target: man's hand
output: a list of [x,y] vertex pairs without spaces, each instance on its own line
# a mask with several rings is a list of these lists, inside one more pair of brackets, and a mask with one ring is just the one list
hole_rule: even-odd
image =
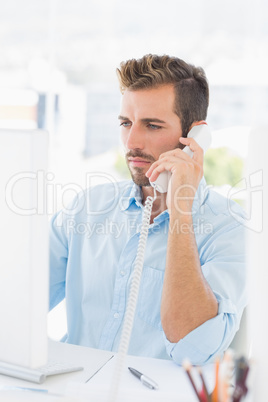
[[165,171],[170,171],[172,174],[168,189],[167,200],[167,206],[170,213],[185,214],[191,213],[192,205],[194,197],[203,174],[203,151],[202,149],[193,138],[185,138],[181,137],[180,142],[184,145],[189,146],[193,153],[193,157],[191,157],[178,148],[161,154],[158,160],[152,164],[146,175],[151,181],[155,181],[158,178],[159,174]]

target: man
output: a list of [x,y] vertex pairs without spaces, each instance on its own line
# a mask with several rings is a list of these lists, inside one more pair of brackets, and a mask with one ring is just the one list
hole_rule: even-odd
[[[166,56],[147,55],[138,60],[130,60],[121,64],[118,74],[122,96],[120,116],[121,136],[133,182],[113,183],[97,186],[82,193],[74,201],[67,212],[60,211],[51,221],[51,309],[66,296],[68,331],[66,340],[71,343],[117,351],[137,249],[141,221],[146,197],[154,194],[149,180],[154,181],[162,171],[172,172],[167,195],[158,193],[153,205],[137,309],[128,353],[161,358],[171,358],[179,365],[186,356],[195,364],[204,364],[227,349],[238,327],[245,303],[245,271],[243,235],[243,227],[228,211],[226,199],[207,189],[203,176],[203,151],[194,139],[187,138],[188,131],[195,125],[202,124],[206,118],[209,97],[208,85],[203,70],[190,65],[179,59]],[[232,205],[232,212],[241,218],[242,212],[238,206]],[[193,152],[192,159],[181,150],[188,145]]]

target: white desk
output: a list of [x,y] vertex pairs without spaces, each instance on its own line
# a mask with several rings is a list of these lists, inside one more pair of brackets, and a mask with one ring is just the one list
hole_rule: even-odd
[[[175,365],[172,361],[132,356],[127,356],[124,366],[126,366],[122,374],[118,398],[118,402],[164,402],[196,402],[197,399],[187,376],[182,368]],[[103,402],[111,402],[109,399],[109,393],[117,357],[113,357],[102,369],[99,373],[90,380],[86,386],[77,387],[71,383],[69,387],[68,395],[79,395],[82,397],[87,397],[89,402],[89,397],[94,395],[94,401]],[[156,381],[159,386],[159,390],[151,390],[147,388],[135,377],[129,372],[128,367],[132,367],[136,369]],[[203,370],[208,385],[209,391],[213,391],[214,379],[214,365],[208,365]],[[201,383],[195,371],[195,379],[201,388]]]
[[[50,357],[54,360],[65,361],[84,366],[84,371],[56,376],[48,378],[43,384],[39,385],[5,376],[0,376],[0,384],[3,385],[37,388],[50,390],[48,394],[42,394],[35,392],[12,390],[4,390],[0,391],[0,401],[7,402],[33,401],[38,402],[81,402],[85,401],[100,402],[109,402],[109,395],[110,385],[113,375],[116,357],[112,357],[114,353],[99,350],[54,342],[50,342],[49,351]],[[134,401],[145,402],[156,401],[175,402],[196,402],[197,399],[192,389],[188,379],[182,368],[178,367],[171,361],[131,356],[127,356],[125,363],[125,368],[121,377],[120,390],[118,396],[118,402],[130,402]],[[159,390],[151,390],[142,385],[140,381],[132,375],[127,368],[129,366],[134,367],[157,382],[159,386]],[[214,373],[213,366],[209,365],[204,368],[204,374],[208,383],[209,389],[212,390],[214,381]]]
[[[63,401],[65,402],[65,398],[54,395],[43,394],[35,392],[27,392],[12,390],[1,390],[1,385],[27,387],[47,390],[52,394],[66,394],[65,390],[67,385],[71,381],[75,384],[86,384],[109,360],[113,356],[112,352],[83,347],[57,342],[49,341],[49,359],[65,363],[65,362],[84,367],[83,371],[48,377],[43,384],[38,384],[9,377],[0,374],[0,402],[31,401]],[[66,402],[70,400],[66,398]],[[76,401],[73,397],[72,400]]]

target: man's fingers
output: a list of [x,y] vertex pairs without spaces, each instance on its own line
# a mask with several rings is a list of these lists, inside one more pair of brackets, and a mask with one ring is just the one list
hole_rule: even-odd
[[189,147],[190,149],[193,153],[192,159],[199,163],[199,164],[203,164],[203,160],[204,152],[200,145],[192,138],[190,138],[180,137],[179,141],[184,145]]

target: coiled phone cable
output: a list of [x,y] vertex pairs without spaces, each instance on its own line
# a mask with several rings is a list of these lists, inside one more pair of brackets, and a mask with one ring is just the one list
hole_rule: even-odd
[[123,371],[125,358],[127,354],[135,315],[137,301],[138,297],[141,278],[143,267],[146,246],[150,222],[151,214],[153,203],[156,198],[156,191],[154,188],[154,197],[148,196],[146,199],[143,214],[142,223],[136,257],[134,267],[133,276],[130,289],[121,337],[118,352],[116,356],[116,363],[109,396],[109,402],[116,402],[119,389],[120,381]]

